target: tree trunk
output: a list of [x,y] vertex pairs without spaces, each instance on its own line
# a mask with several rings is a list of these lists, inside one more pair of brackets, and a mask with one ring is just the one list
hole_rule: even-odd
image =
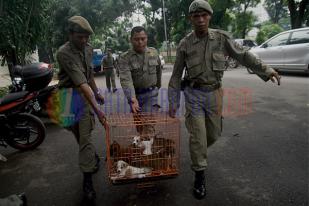
[[292,29],[301,28],[304,21],[304,17],[306,8],[309,2],[309,0],[302,0],[299,4],[299,6],[297,10],[297,5],[294,0],[288,0],[288,7],[290,12],[291,26]]
[[7,62],[9,72],[11,80],[12,82],[13,80],[13,76],[14,68],[17,64],[17,61],[16,50],[15,50],[12,48],[6,53],[5,58]]

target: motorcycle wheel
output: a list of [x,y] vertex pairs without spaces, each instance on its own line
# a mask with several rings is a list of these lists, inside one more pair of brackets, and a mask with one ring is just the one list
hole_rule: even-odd
[[25,113],[21,113],[16,115],[12,116],[12,119],[7,120],[11,123],[12,130],[9,135],[5,140],[7,144],[16,149],[23,151],[31,150],[36,148],[37,147],[42,143],[45,138],[46,134],[46,129],[44,125],[41,120],[37,117],[33,115]]

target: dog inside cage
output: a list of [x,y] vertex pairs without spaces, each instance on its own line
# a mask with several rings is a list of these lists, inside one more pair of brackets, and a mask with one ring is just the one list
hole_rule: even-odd
[[110,179],[113,183],[126,182],[126,180],[132,180],[136,179],[143,180],[164,177],[172,177],[178,175],[179,169],[179,140],[180,130],[179,120],[173,119],[162,113],[152,114],[139,113],[138,115],[124,114],[126,115],[116,114],[109,117],[109,131],[106,135],[106,141],[109,146],[107,156],[109,175]]

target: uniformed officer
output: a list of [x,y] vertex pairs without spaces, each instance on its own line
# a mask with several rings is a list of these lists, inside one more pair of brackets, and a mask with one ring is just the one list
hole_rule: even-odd
[[102,70],[104,70],[106,79],[106,85],[108,89],[109,92],[111,92],[111,88],[112,86],[112,91],[115,92],[117,91],[115,80],[115,76],[114,71],[115,62],[113,58],[112,53],[110,49],[107,49],[107,56],[103,59],[101,67],[102,67]]
[[191,167],[195,174],[193,193],[197,199],[201,199],[206,196],[205,178],[204,171],[207,165],[207,147],[213,144],[221,134],[222,107],[223,95],[221,84],[226,62],[225,56],[230,56],[238,61],[245,66],[252,69],[257,75],[265,81],[270,80],[274,82],[277,81],[280,86],[280,77],[276,71],[264,64],[251,53],[239,46],[230,38],[229,34],[223,31],[208,28],[213,11],[208,2],[204,0],[194,0],[189,7],[189,14],[190,20],[195,30],[181,40],[177,49],[176,60],[171,78],[169,84],[168,92],[169,102],[169,113],[171,117],[175,117],[176,111],[179,106],[181,81],[184,68],[186,71],[186,85],[184,90],[186,110],[185,117],[185,123],[190,136],[190,154],[192,163]]
[[161,79],[162,71],[159,56],[155,48],[147,47],[147,34],[144,28],[140,26],[136,26],[131,31],[131,39],[132,49],[130,49],[126,52],[121,55],[119,59],[119,65],[120,81],[126,97],[131,106],[132,112],[136,113],[140,111],[147,112],[151,112],[158,109],[158,91],[161,86]]
[[98,170],[99,160],[96,154],[95,148],[91,140],[91,132],[94,126],[94,116],[93,111],[97,116],[102,125],[104,125],[106,120],[104,114],[97,105],[97,101],[103,103],[104,99],[100,93],[96,85],[91,67],[92,55],[92,47],[87,43],[90,35],[93,34],[93,30],[86,19],[80,16],[74,16],[68,19],[69,41],[59,48],[57,55],[57,60],[59,64],[59,88],[73,88],[77,90],[83,98],[85,105],[84,112],[79,121],[75,124],[69,127],[75,136],[79,144],[79,166],[84,175],[83,187],[84,195],[84,199],[87,200],[93,201],[96,196],[92,182],[92,174]]

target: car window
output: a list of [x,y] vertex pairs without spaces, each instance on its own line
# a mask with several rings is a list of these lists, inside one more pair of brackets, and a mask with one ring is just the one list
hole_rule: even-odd
[[287,43],[288,38],[290,34],[291,33],[285,33],[283,34],[278,36],[271,40],[267,42],[267,46],[270,47],[279,46],[286,45]]
[[296,44],[309,43],[309,30],[303,30],[301,31],[296,31],[292,33],[292,36],[290,40],[289,44]]

